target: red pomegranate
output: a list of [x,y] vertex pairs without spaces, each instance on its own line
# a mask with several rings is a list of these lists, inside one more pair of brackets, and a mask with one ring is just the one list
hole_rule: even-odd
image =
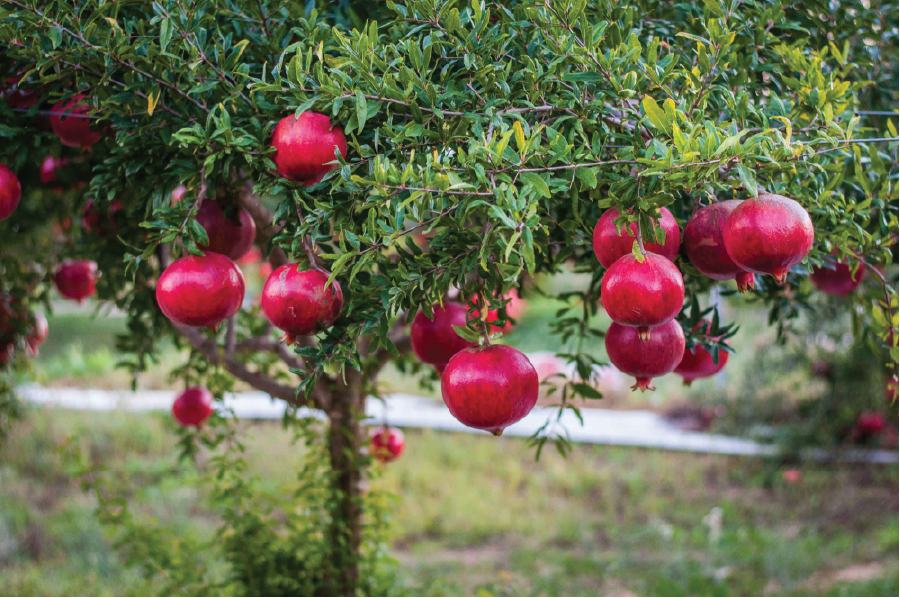
[[457,334],[452,326],[463,327],[467,326],[467,314],[468,308],[464,305],[454,302],[445,302],[442,309],[438,303],[432,306],[434,320],[429,319],[422,310],[418,312],[411,325],[410,336],[413,352],[422,362],[438,366],[448,364],[451,358],[460,351],[475,344],[464,339]]
[[637,328],[641,339],[650,337],[650,329],[671,320],[681,311],[684,300],[684,285],[680,271],[670,260],[653,253],[648,253],[643,256],[644,261],[640,262],[630,253],[621,257],[604,274],[601,284],[601,301],[609,316],[613,321],[622,325]]
[[241,258],[251,249],[256,235],[256,225],[248,211],[235,205],[225,209],[217,201],[208,199],[201,204],[195,219],[206,230],[209,240],[209,245],[201,248],[225,255],[234,260]]
[[66,166],[70,163],[67,158],[55,157],[51,155],[47,155],[42,162],[41,165],[39,177],[42,184],[47,185],[54,183],[59,182],[59,178],[57,170]]
[[[620,216],[618,208],[610,208],[604,212],[596,224],[593,234],[593,248],[596,256],[603,267],[609,268],[621,257],[632,252],[633,245],[636,238],[637,223],[631,223],[622,230],[622,236],[618,233],[614,220]],[[666,233],[665,244],[644,243],[645,250],[662,256],[671,261],[677,256],[681,242],[681,232],[677,222],[669,210],[663,207],[660,211],[661,216],[658,223]]]
[[83,230],[89,234],[96,234],[101,237],[105,237],[110,234],[116,234],[118,227],[116,220],[116,214],[122,210],[122,203],[117,199],[112,200],[106,210],[101,212],[95,205],[95,200],[91,197],[83,208],[81,223]]
[[448,364],[445,363],[441,364],[434,364],[433,366],[438,375],[438,378],[442,376],[445,369],[446,369],[447,365]]
[[83,260],[67,260],[58,267],[54,277],[54,281],[60,294],[66,298],[82,302],[96,293],[97,271],[97,264],[91,261]]
[[289,344],[295,343],[295,337],[311,335],[322,329],[330,327],[340,314],[343,304],[343,298],[340,284],[335,280],[329,288],[325,288],[329,275],[321,270],[299,270],[297,264],[287,264],[276,269],[268,278],[262,291],[261,302],[262,309],[267,319],[275,326],[285,332],[284,340]]
[[743,202],[739,200],[726,200],[701,208],[694,213],[685,226],[683,238],[684,251],[692,265],[707,277],[721,281],[735,279],[740,293],[756,287],[753,273],[744,270],[734,263],[725,248],[723,237],[724,227],[731,212]]
[[370,440],[370,453],[378,460],[383,463],[387,463],[395,460],[403,453],[405,446],[405,438],[402,431],[394,427],[381,426],[370,430],[369,434]]
[[653,334],[648,340],[642,340],[635,328],[612,323],[607,331],[605,341],[607,353],[612,364],[621,372],[636,377],[636,383],[631,390],[655,390],[651,383],[651,379],[672,372],[682,359],[685,347],[685,338],[680,324],[674,319],[654,329]]
[[747,271],[772,275],[778,284],[783,284],[791,267],[801,262],[808,254],[814,241],[814,229],[808,213],[793,199],[774,194],[761,193],[757,198],[744,201],[732,211],[727,220],[723,233],[726,252],[737,265]]
[[15,173],[4,164],[0,163],[0,221],[4,220],[9,217],[18,206],[21,196],[21,187],[18,179]]
[[15,110],[26,110],[37,104],[41,101],[43,94],[43,88],[34,88],[22,87],[22,75],[7,78],[7,83],[12,84],[9,88],[3,91],[3,95],[6,102],[9,107]]
[[53,132],[59,137],[64,146],[89,148],[100,140],[101,134],[90,129],[91,119],[86,117],[92,109],[84,95],[80,94],[58,102],[53,107],[50,121]]
[[31,331],[25,339],[26,349],[27,353],[33,356],[37,355],[39,347],[45,342],[49,334],[49,328],[48,323],[44,315],[40,313],[35,313],[32,319],[32,323]]
[[212,415],[213,411],[214,398],[210,391],[202,387],[189,387],[177,396],[172,407],[172,413],[177,422],[183,426],[192,426],[199,427]]
[[176,205],[183,200],[186,195],[187,191],[186,186],[182,184],[175,188],[171,193],[171,202],[172,206]]
[[[518,321],[523,314],[527,306],[526,302],[520,298],[516,289],[512,289],[502,296],[502,301],[506,302],[504,307],[508,318],[503,325],[491,324],[490,326],[491,332],[497,332],[508,333],[513,329],[514,325],[512,319]],[[491,309],[488,311],[487,322],[494,322],[500,320],[500,309]],[[470,298],[470,304],[473,308],[477,306],[477,295]]]
[[811,281],[818,290],[828,295],[837,296],[848,296],[861,285],[865,275],[865,267],[861,264],[856,264],[852,269],[848,264],[841,262],[825,264],[821,267],[814,267],[810,276]]
[[212,252],[207,252],[204,256],[188,255],[173,262],[161,275],[157,284],[156,297],[163,314],[177,324],[192,327],[213,327],[237,313],[243,301],[245,289],[243,276],[232,260],[225,256]]
[[503,345],[492,345],[485,347],[471,347],[463,349],[451,358],[441,378],[442,398],[454,417],[467,426],[488,431],[499,436],[506,427],[520,420],[528,414],[537,402],[539,386],[538,374],[526,356],[514,348]]
[[336,165],[326,165],[335,160],[334,150],[336,146],[342,156],[346,158],[348,146],[342,129],[338,126],[332,127],[330,120],[326,115],[310,112],[303,112],[297,119],[292,115],[284,118],[277,124],[272,134],[271,145],[276,149],[272,157],[280,174],[287,179],[306,185],[319,183],[327,173],[336,168]]
[[859,435],[863,437],[869,437],[879,435],[884,429],[886,424],[884,416],[877,412],[870,411],[861,413],[858,417],[856,425],[856,430]]
[[252,247],[248,252],[238,259],[235,260],[238,265],[243,266],[247,265],[260,264],[263,256],[261,250],[257,247]]
[[694,380],[713,376],[724,368],[728,360],[728,353],[720,350],[718,356],[718,365],[714,361],[712,355],[709,351],[698,345],[690,349],[685,348],[680,362],[673,371],[677,374],[681,375],[684,381],[684,385],[689,386]]

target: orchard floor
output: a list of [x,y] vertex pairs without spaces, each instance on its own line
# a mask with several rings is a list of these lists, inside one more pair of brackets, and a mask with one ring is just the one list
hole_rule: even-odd
[[[409,430],[405,454],[374,483],[396,495],[393,556],[397,559],[395,593],[403,595],[883,595],[898,595],[898,474],[896,466],[800,466],[802,479],[794,484],[782,480],[783,466],[763,460],[580,445],[566,460],[548,450],[537,463],[524,440]],[[185,534],[208,535],[216,523],[196,485],[197,471],[177,462],[177,447],[170,420],[162,415],[93,413],[29,409],[0,446],[0,590],[7,595],[113,595],[154,593],[154,587],[126,568],[92,513],[95,504],[70,477],[60,448],[74,443],[80,454],[113,471],[127,472],[140,483],[132,504],[133,511]],[[248,466],[274,491],[291,485],[299,458],[278,423],[247,423]]]

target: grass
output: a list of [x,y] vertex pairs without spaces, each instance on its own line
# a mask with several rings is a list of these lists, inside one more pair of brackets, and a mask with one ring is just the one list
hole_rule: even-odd
[[[896,467],[805,468],[799,485],[782,482],[778,465],[761,460],[581,445],[566,459],[548,451],[538,463],[523,440],[407,430],[407,452],[372,482],[397,496],[394,554],[397,562],[395,593],[409,595],[617,595],[627,592],[640,595],[897,595],[898,500]],[[175,439],[169,419],[163,415],[105,414],[31,409],[0,450],[0,586],[10,595],[111,594],[147,594],[155,589],[125,566],[92,515],[93,502],[70,477],[59,448],[72,441],[83,458],[130,476],[136,488],[132,509],[183,535],[208,537],[216,524],[193,468],[177,464]],[[300,459],[288,433],[272,422],[246,424],[248,468],[272,490],[291,488]]]

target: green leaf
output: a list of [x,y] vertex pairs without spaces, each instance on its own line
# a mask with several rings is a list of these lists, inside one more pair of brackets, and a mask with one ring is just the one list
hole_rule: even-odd
[[684,32],[680,32],[676,35],[680,37],[685,37],[708,46],[714,45],[708,40],[704,38]]
[[725,14],[722,8],[716,0],[702,0],[707,9],[715,16],[720,18],[724,18]]
[[477,332],[467,327],[463,326],[455,326],[454,324],[453,328],[457,335],[466,340],[470,342],[479,342],[481,339],[481,335]]
[[547,198],[551,198],[551,193],[548,185],[540,176],[535,173],[524,173],[521,178],[527,183],[531,185],[537,192]]
[[368,117],[368,107],[367,100],[361,90],[357,89],[355,94],[356,96],[356,111],[358,126],[358,134],[362,133],[366,121]]
[[735,166],[740,180],[744,187],[752,197],[756,197],[758,194],[758,188],[754,177],[741,163]]
[[602,399],[603,395],[589,384],[581,382],[573,383],[570,385],[575,393],[586,399]]
[[595,72],[577,72],[575,73],[567,73],[562,77],[563,81],[572,82],[585,82],[590,83],[597,82],[605,78],[601,73]]
[[166,18],[161,21],[160,28],[160,47],[162,52],[166,52],[173,35],[173,26],[170,18]]
[[584,167],[576,169],[575,173],[577,178],[583,182],[590,189],[597,187],[597,178],[595,172],[597,169],[594,167]]
[[49,35],[51,40],[52,45],[54,49],[58,47],[61,42],[61,36],[62,32],[61,28],[55,27],[50,29]]
[[662,110],[654,99],[647,95],[642,99],[642,105],[647,116],[653,126],[665,134],[670,135],[671,133],[671,128],[667,122],[666,113]]
[[721,143],[713,155],[717,156],[721,155],[725,150],[733,146],[738,143],[741,139],[748,131],[742,131],[734,135],[730,136]]

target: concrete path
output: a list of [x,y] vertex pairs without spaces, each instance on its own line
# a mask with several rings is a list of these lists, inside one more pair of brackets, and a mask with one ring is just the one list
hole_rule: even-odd
[[[621,411],[585,408],[581,410],[584,426],[580,423],[574,413],[568,410],[546,431],[551,434],[564,435],[576,443],[629,446],[732,455],[761,456],[777,454],[775,447],[740,438],[680,430],[657,414],[649,411]],[[19,395],[30,403],[69,409],[143,411],[169,411],[175,394],[170,391],[116,391],[46,388],[36,385],[23,385],[18,390]],[[382,400],[370,398],[366,411],[372,423],[386,422],[391,425],[410,428],[427,428],[466,433],[487,434],[462,425],[455,419],[441,402],[405,394],[393,394]],[[285,411],[285,404],[259,392],[243,392],[226,396],[222,409],[231,409],[237,417],[252,419],[281,419]],[[806,457],[818,460],[836,459],[854,462],[897,463],[897,453],[889,451],[850,450],[835,456],[822,451],[811,451]],[[556,409],[536,408],[522,420],[505,430],[504,435],[530,437],[551,418],[556,419]],[[304,410],[304,414],[322,419],[323,414],[315,410]]]

